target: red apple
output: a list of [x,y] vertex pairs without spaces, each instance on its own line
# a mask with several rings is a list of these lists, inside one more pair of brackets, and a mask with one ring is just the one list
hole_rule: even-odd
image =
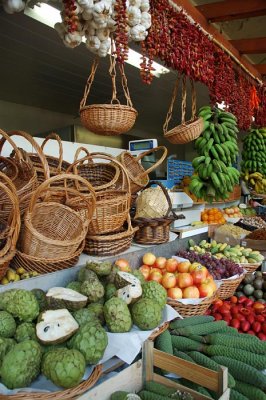
[[189,272],[189,269],[191,265],[189,261],[185,261],[178,263],[177,267],[177,271],[181,273],[185,273]]
[[115,265],[119,268],[120,271],[127,272],[131,272],[131,270],[128,260],[122,258],[120,259],[119,259],[115,261]]
[[151,268],[150,266],[150,273],[157,272],[161,274],[162,275],[163,275],[161,269],[157,268],[152,266]]
[[162,279],[162,275],[161,273],[157,271],[152,271],[154,272],[151,272],[148,278],[149,281],[155,281],[159,283],[161,283]]
[[193,271],[192,270],[191,275],[193,279],[193,283],[194,285],[198,285],[202,283],[206,278],[206,272],[202,269],[198,269],[197,271],[197,269]]
[[145,280],[147,280],[150,274],[150,267],[146,265],[142,265],[139,269],[139,270],[143,275]]
[[167,290],[167,296],[173,299],[181,299],[183,297],[182,290],[180,288],[174,287],[175,288],[171,288]]
[[168,273],[168,272],[163,275],[162,282],[161,282],[164,287],[165,288],[167,289],[172,288],[176,286],[176,279],[174,274],[172,273]]
[[177,278],[177,286],[181,288],[185,288],[193,285],[193,281],[192,277],[190,273],[179,273],[178,277]]
[[195,270],[203,267],[200,263],[196,262],[195,262],[191,264],[189,268],[189,272],[191,272]]
[[151,253],[146,253],[145,255],[144,253],[143,260],[143,264],[151,266],[152,265],[155,263],[156,259],[155,255]]
[[200,293],[200,297],[211,297],[213,295],[214,291],[211,283],[209,283],[205,281],[205,282],[200,284],[198,287],[199,293]]
[[200,296],[200,294],[198,288],[195,286],[191,286],[184,288],[182,292],[183,292],[183,298],[199,298]]
[[156,257],[155,263],[155,267],[160,268],[158,269],[162,269],[165,268],[166,262],[166,258],[164,257],[158,257],[157,259]]
[[176,259],[171,258],[166,261],[166,266],[165,266],[167,271],[170,272],[175,272],[177,268],[178,263]]

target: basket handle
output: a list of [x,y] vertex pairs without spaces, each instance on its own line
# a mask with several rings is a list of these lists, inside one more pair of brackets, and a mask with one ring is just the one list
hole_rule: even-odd
[[18,174],[19,170],[18,172],[18,168],[17,166],[11,158],[7,158],[2,156],[0,156],[0,162],[1,164],[1,160],[7,163],[12,165],[12,166],[15,170],[15,175],[11,178],[13,179],[9,178],[12,182],[17,178]]
[[[87,148],[86,148],[82,146],[78,148],[75,153],[73,163],[75,163],[78,159],[78,158],[79,155],[82,151],[86,153],[86,157],[89,157],[90,155],[90,153]],[[84,156],[83,158],[85,158]]]
[[[24,131],[18,130],[12,130],[14,131],[9,131],[6,133],[10,136],[19,136],[25,138],[32,146],[35,150],[39,157],[42,164],[43,170],[44,175],[45,179],[49,179],[50,175],[50,172],[48,163],[44,154],[41,147],[39,145],[34,139],[31,135]],[[1,142],[3,140],[2,138]]]
[[6,132],[1,129],[0,130],[0,134],[2,137],[0,140],[0,154],[1,154],[4,144],[6,141],[12,146],[15,153],[15,156],[18,162],[21,163],[23,162],[23,157],[21,152],[18,147],[17,147],[15,143]]
[[147,155],[151,154],[160,150],[163,150],[163,153],[160,159],[152,166],[148,169],[146,170],[138,176],[140,178],[147,175],[155,169],[160,165],[162,164],[166,157],[168,152],[167,148],[164,146],[158,146],[158,147],[148,150],[142,153],[137,157],[136,156],[136,161],[138,162]]
[[[40,196],[42,192],[48,192],[51,187],[51,184],[56,183],[54,182],[64,181],[64,188],[67,192],[68,188],[66,184],[67,179],[68,180],[75,181],[79,181],[80,182],[87,187],[90,192],[92,196],[93,202],[93,207],[95,207],[96,201],[96,197],[95,192],[91,184],[83,178],[77,175],[66,173],[62,173],[64,174],[57,175],[52,177],[45,181],[37,187],[37,189],[33,192],[28,208],[28,213],[32,213],[33,210],[38,201],[38,199]],[[86,198],[83,194],[78,192],[79,196],[81,197],[87,202]],[[89,205],[91,203],[88,203],[88,207]]]
[[60,174],[62,169],[63,155],[63,147],[61,139],[59,135],[53,132],[47,136],[41,145],[41,148],[44,154],[44,148],[47,142],[52,139],[56,140],[58,144],[59,149],[59,153],[58,160],[59,161],[57,169],[57,173]]
[[82,108],[86,106],[87,98],[89,94],[92,84],[94,80],[95,74],[97,70],[99,62],[99,58],[98,57],[93,60],[92,68],[91,66],[91,71],[86,83],[84,92],[83,97],[80,103],[80,112]]
[[143,190],[143,191],[148,188],[155,184],[159,186],[162,190],[167,200],[168,205],[168,209],[166,213],[165,217],[168,217],[172,209],[172,205],[170,197],[167,190],[166,189],[162,183],[158,181],[150,181]]
[[167,114],[165,122],[163,126],[163,130],[164,134],[168,131],[168,127],[170,120],[171,122],[173,110],[174,104],[175,103],[178,91],[179,84],[181,77],[181,75],[178,75],[176,80],[172,95],[171,101]]

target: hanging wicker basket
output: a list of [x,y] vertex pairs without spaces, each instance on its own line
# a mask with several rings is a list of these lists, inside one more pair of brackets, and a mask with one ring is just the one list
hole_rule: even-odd
[[[56,141],[58,145],[59,151],[58,157],[43,155],[46,159],[48,164],[51,177],[58,175],[66,171],[70,164],[63,160],[63,149],[62,142],[60,136],[55,133],[51,133],[46,137],[41,146],[42,153],[44,148],[48,141],[52,139]],[[47,177],[43,167],[43,163],[42,163],[38,153],[30,153],[29,156],[36,170],[39,184],[43,182]]]
[[[88,226],[94,212],[95,206],[95,194],[92,186],[81,177],[71,174],[63,174],[51,178],[42,183],[33,194],[27,211],[24,220],[24,224],[20,238],[20,247],[22,252],[33,257],[54,260],[69,257],[75,253],[85,238],[88,230]],[[67,187],[66,181],[70,181],[73,185],[73,181],[80,181],[83,185],[87,184],[88,191],[90,191],[90,196],[86,197],[79,192],[71,188]],[[61,189],[57,185],[60,180],[63,183]],[[57,187],[50,186],[55,183]],[[73,198],[68,198],[70,193]]]
[[93,82],[98,65],[98,59],[95,59],[92,66],[91,72],[86,85],[83,98],[80,104],[80,116],[82,125],[88,130],[100,135],[109,136],[116,136],[128,132],[134,126],[137,115],[137,111],[133,107],[129,92],[123,65],[119,66],[119,70],[121,75],[123,92],[125,96],[127,104],[121,104],[117,98],[116,79],[116,62],[114,57],[110,55],[110,67],[109,71],[112,81],[112,90],[113,90],[111,102],[110,104],[100,104],[86,105],[87,99]]
[[[116,157],[121,163],[125,168],[127,172],[130,179],[131,193],[134,194],[146,186],[149,182],[149,173],[150,173],[161,165],[165,159],[167,155],[167,148],[163,146],[159,146],[157,147],[142,153],[138,157],[134,157],[130,152],[126,151],[122,152],[121,154]],[[144,157],[160,150],[164,151],[161,157],[157,162],[152,165],[149,169],[145,170],[141,164],[141,161]]]
[[135,242],[143,245],[147,245],[160,244],[165,243],[169,241],[170,225],[174,220],[186,218],[182,215],[177,215],[172,211],[172,207],[171,200],[167,191],[163,185],[159,182],[155,181],[151,181],[144,190],[155,184],[159,186],[162,190],[167,200],[169,206],[167,211],[164,217],[158,218],[135,218],[133,221],[133,225],[139,228],[135,235],[134,240]]
[[196,93],[194,84],[193,80],[190,80],[191,84],[192,96],[192,115],[190,120],[186,122],[185,120],[186,110],[186,101],[187,97],[186,78],[183,74],[182,83],[182,96],[181,119],[181,124],[175,127],[168,131],[168,125],[172,118],[173,108],[178,92],[178,88],[180,77],[178,77],[175,85],[170,106],[166,118],[163,128],[164,136],[170,143],[175,144],[183,144],[188,143],[194,140],[199,137],[202,132],[204,128],[204,120],[200,117],[201,118],[196,117]]

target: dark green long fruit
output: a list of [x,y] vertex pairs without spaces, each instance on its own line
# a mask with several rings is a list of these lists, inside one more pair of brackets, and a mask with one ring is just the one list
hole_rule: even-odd
[[227,357],[220,356],[216,356],[211,359],[219,364],[227,367],[231,375],[236,379],[243,382],[248,383],[257,387],[265,391],[266,387],[266,375],[254,368],[240,361],[235,360]]
[[169,400],[169,397],[167,396],[163,396],[150,391],[143,390],[138,393],[139,397],[141,397],[142,400]]
[[243,382],[237,381],[236,380],[236,384],[235,389],[239,392],[245,396],[250,400],[266,400],[266,394],[262,391],[254,386],[248,384]]
[[241,337],[243,335],[240,335],[236,337],[231,337],[225,334],[215,333],[217,334],[212,334],[205,337],[206,343],[212,344],[215,345],[222,345],[235,348],[237,349],[241,349],[252,352],[258,354],[266,354],[266,341],[256,340],[254,336],[254,340],[249,340],[249,338]]
[[201,315],[203,316],[196,316],[190,317],[183,319],[177,319],[171,322],[170,324],[170,328],[173,329],[182,328],[188,326],[196,325],[214,321],[216,319],[212,316],[207,316]]
[[111,396],[110,400],[126,400],[127,396],[129,393],[130,392],[122,391],[117,391],[115,392],[111,395]]
[[152,381],[147,381],[144,385],[144,390],[159,394],[160,395],[165,396],[169,396],[176,392],[176,390],[175,388],[171,388],[159,383]]
[[230,392],[230,400],[249,400],[248,398],[241,393],[235,390],[236,389],[231,389]]
[[175,334],[178,335],[182,335],[186,336],[193,335],[206,335],[220,331],[220,332],[226,329],[228,324],[224,321],[213,321],[215,322],[210,322],[201,324],[194,326],[189,326],[182,328],[175,329]]
[[183,378],[182,378],[177,382],[184,386],[193,390],[210,398],[211,399],[213,399],[212,394],[205,388],[196,384],[195,383]]
[[261,370],[265,369],[266,363],[266,356],[259,354],[255,354],[251,352],[240,349],[237,349],[225,346],[219,345],[208,345],[210,346],[203,345],[202,349],[204,353],[209,355],[210,356],[227,356],[236,360],[240,361],[253,367],[259,370]]
[[[166,330],[156,338],[155,343],[155,348],[168,354],[173,355],[173,347],[171,337],[169,330]],[[167,374],[169,372],[166,370],[161,370],[163,374]]]
[[[191,356],[194,361],[198,364],[206,368],[210,369],[214,371],[219,371],[220,369],[220,363],[219,363],[205,355],[199,352],[193,351],[191,352],[189,352],[188,355]],[[228,371],[228,386],[231,388],[235,386],[235,380],[233,376]]]
[[172,335],[171,338],[172,338],[172,342],[174,349],[180,350],[182,351],[199,350],[199,347],[201,347],[201,345],[200,343],[185,337],[180,336],[176,336]]
[[178,357],[186,361],[188,361],[194,363],[196,362],[186,353],[175,349],[174,350],[174,356]]

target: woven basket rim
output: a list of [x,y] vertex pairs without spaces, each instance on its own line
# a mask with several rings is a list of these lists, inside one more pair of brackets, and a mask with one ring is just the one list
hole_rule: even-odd
[[219,287],[212,295],[212,296],[206,298],[201,302],[200,303],[195,305],[193,304],[185,304],[177,300],[169,298],[167,299],[167,303],[170,305],[176,306],[180,306],[193,308],[194,306],[198,306],[205,305],[213,303],[214,300],[218,297],[219,293]]
[[178,125],[165,133],[164,136],[167,138],[177,134],[180,134],[194,126],[200,124],[198,125],[203,125],[204,121],[202,117],[196,117],[195,119],[187,121],[185,123]]
[[134,234],[138,229],[138,227],[133,227],[130,229],[126,229],[125,231],[114,233],[102,235],[87,235],[86,239],[91,240],[102,242],[117,240],[128,237],[129,236],[134,235]]
[[56,259],[52,260],[54,259],[41,258],[29,255],[25,253],[24,253],[18,249],[16,249],[16,254],[19,257],[26,259],[33,262],[40,262],[42,263],[47,262],[47,264],[62,262],[69,260],[78,256],[82,251],[85,245],[85,238],[82,243],[76,251],[76,252],[67,256]]
[[119,111],[122,110],[135,113],[137,115],[139,114],[135,108],[128,105],[120,104],[111,104],[105,103],[107,104],[101,103],[103,104],[94,104],[86,106],[80,108],[80,113],[82,113],[84,111],[98,109],[110,110],[114,109]]

